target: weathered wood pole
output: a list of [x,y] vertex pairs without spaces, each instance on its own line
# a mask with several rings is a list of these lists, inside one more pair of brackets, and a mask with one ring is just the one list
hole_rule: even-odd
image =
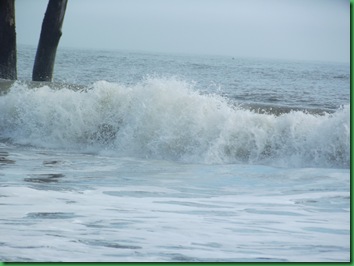
[[52,81],[53,77],[54,64],[56,55],[56,52],[62,32],[61,30],[64,18],[66,8],[67,4],[67,0],[49,0],[46,12],[43,20],[41,32],[33,69],[32,78],[33,81]]
[[0,0],[0,78],[5,79],[9,79],[13,80],[17,79],[17,60],[16,39],[15,16],[15,0]]

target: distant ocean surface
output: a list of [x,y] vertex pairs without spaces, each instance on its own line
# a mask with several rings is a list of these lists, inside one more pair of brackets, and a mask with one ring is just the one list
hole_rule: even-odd
[[350,64],[238,58],[230,56],[195,56],[137,52],[87,50],[58,48],[53,84],[30,82],[36,47],[18,46],[18,81],[7,87],[0,81],[0,261],[149,261],[172,262],[348,262],[350,257]]

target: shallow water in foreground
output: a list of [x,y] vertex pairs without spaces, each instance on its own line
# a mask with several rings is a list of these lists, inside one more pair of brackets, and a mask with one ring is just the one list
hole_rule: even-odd
[[349,169],[322,169],[316,168],[288,169],[257,165],[229,164],[213,165],[185,164],[156,160],[148,160],[88,154],[67,153],[42,149],[25,148],[20,150],[14,146],[1,144],[2,159],[0,163],[1,183],[0,190],[1,212],[7,215],[0,217],[1,233],[0,260],[5,261],[242,261],[349,261],[350,219],[349,204]]

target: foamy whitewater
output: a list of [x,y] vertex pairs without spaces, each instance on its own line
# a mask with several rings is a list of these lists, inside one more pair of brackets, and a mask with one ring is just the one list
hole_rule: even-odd
[[0,236],[0,261],[106,261],[281,262],[308,261],[329,262],[350,260],[350,110],[349,65],[336,63],[294,62],[211,56],[152,54],[132,52],[58,49],[54,84],[29,82],[35,47],[19,46],[19,82],[0,84]]

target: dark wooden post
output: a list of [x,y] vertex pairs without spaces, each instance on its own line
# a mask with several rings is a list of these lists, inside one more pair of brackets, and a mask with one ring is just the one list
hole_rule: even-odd
[[55,63],[56,52],[59,41],[62,34],[61,30],[64,18],[67,2],[67,0],[49,0],[47,8],[42,25],[41,33],[36,55],[32,76],[32,81],[52,81],[53,77],[54,61]]
[[14,0],[0,0],[0,78],[13,80],[17,79],[17,66],[16,68],[17,60],[16,39],[15,16],[15,7]]

